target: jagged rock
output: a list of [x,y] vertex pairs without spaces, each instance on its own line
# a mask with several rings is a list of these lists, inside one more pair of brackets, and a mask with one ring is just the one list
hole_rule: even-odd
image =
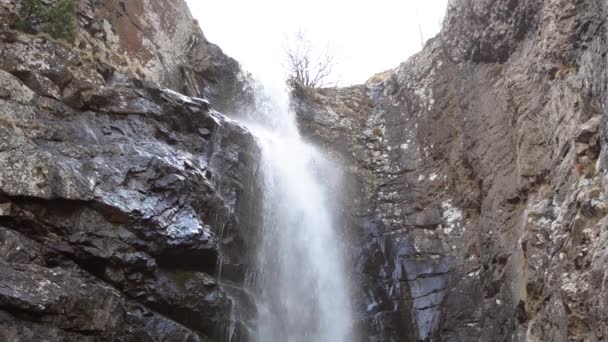
[[[221,338],[235,325],[238,337],[245,339],[255,311],[250,301],[235,309],[233,296],[243,285],[250,259],[242,250],[251,250],[245,237],[255,235],[257,215],[256,186],[253,181],[258,151],[248,130],[211,108],[210,101],[201,98],[217,91],[217,96],[230,96],[223,80],[237,78],[238,64],[208,43],[191,18],[184,2],[136,1],[123,8],[119,3],[78,1],[80,31],[74,46],[44,37],[3,30],[0,37],[0,233],[0,341],[204,341]],[[104,21],[120,12],[130,14],[143,4],[146,10],[141,19],[151,35],[134,32],[139,44],[156,53],[148,59],[130,49],[130,35]],[[186,78],[181,70],[193,64],[182,43],[186,43],[185,30],[201,41],[192,45],[196,57],[214,60],[189,76],[201,89],[196,92],[182,88]],[[139,60],[157,77],[149,79],[125,69],[120,64]],[[161,12],[173,13],[182,32],[173,31],[154,16]],[[216,278],[220,268],[230,269],[230,283],[228,291]],[[2,19],[15,13],[19,0],[2,3]],[[132,53],[131,59],[117,59],[123,52]],[[104,45],[108,59],[97,55]],[[176,90],[201,97],[182,96]]]
[[94,6],[82,1],[81,12],[91,24],[92,31],[104,36],[106,44],[110,49],[124,51],[141,69],[146,78],[163,86],[187,95],[197,97],[206,97],[212,100],[216,109],[227,112],[236,109],[241,104],[251,99],[251,94],[246,91],[247,84],[246,77],[235,60],[225,55],[219,47],[209,42],[192,16],[184,0],[163,1],[157,0],[140,0],[125,2],[114,0],[102,2]]

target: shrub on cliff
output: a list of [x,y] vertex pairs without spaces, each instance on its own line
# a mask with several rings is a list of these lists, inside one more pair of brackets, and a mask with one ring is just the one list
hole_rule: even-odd
[[298,31],[295,36],[292,42],[285,46],[287,77],[287,84],[293,90],[297,90],[298,87],[311,88],[320,88],[328,86],[328,80],[330,79],[334,65],[334,57],[327,51],[322,51],[316,50],[312,42],[306,38],[302,31]]
[[77,26],[76,9],[75,0],[60,0],[51,6],[47,5],[41,0],[23,0],[19,13],[19,17],[16,23],[16,29],[29,33],[46,33],[56,39],[61,39],[73,43],[75,38]]

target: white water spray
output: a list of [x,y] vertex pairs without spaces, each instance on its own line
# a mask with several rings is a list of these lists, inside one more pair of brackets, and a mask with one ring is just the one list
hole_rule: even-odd
[[344,342],[353,340],[351,308],[347,273],[342,252],[343,239],[336,229],[336,222],[331,209],[337,200],[337,195],[331,194],[327,185],[335,175],[335,166],[313,147],[305,142],[298,131],[294,114],[289,108],[286,91],[266,92],[256,113],[248,115],[251,121],[248,125],[257,139],[262,151],[261,172],[263,179],[263,229],[259,243],[255,287],[259,311],[256,330],[257,342]]

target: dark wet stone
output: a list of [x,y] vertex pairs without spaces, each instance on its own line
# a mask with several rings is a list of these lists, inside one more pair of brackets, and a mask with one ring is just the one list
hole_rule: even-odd
[[[251,299],[238,307],[216,278],[220,264],[231,270],[231,276],[243,280],[252,260],[245,253],[257,228],[257,192],[242,193],[243,188],[256,189],[253,178],[258,151],[249,132],[242,126],[212,109],[208,100],[184,96],[161,86],[174,86],[182,73],[168,65],[159,82],[144,81],[114,61],[101,61],[86,55],[92,41],[83,41],[77,48],[56,41],[15,32],[11,40],[0,34],[0,84],[4,95],[0,97],[0,225],[0,341],[208,341],[218,339],[225,326],[251,326]],[[78,2],[81,30],[100,30],[105,10],[123,11],[119,8],[96,8],[87,2]],[[219,72],[238,72],[238,65],[219,51],[213,51]],[[219,92],[224,78],[233,76],[217,74],[213,77],[215,90]],[[196,55],[202,58],[208,42],[200,41]],[[190,70],[190,75],[207,84],[210,79]],[[202,97],[213,90],[205,85],[195,96]],[[0,8],[0,19],[9,15]],[[184,2],[177,5],[188,13]],[[237,316],[240,310],[250,313]]]

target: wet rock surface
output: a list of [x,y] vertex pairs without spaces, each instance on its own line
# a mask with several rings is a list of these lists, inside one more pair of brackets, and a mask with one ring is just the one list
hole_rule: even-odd
[[391,72],[374,78],[365,85],[339,89],[297,89],[295,105],[303,132],[347,165],[352,183],[345,219],[358,235],[351,250],[360,282],[358,313],[361,330],[374,341],[599,341],[607,339],[608,294],[606,290],[608,234],[606,228],[606,86],[606,4],[594,1],[477,1],[451,0],[442,33],[427,44],[424,50]]
[[[182,1],[136,1],[126,7],[107,2],[78,1],[80,31],[74,46],[45,36],[20,33],[5,24],[0,31],[0,221],[0,341],[210,341],[232,334],[235,340],[246,338],[255,310],[244,304],[235,311],[235,293],[241,294],[249,259],[246,237],[254,235],[256,212],[254,176],[258,151],[248,130],[216,111],[205,97],[222,104],[217,94],[229,95],[232,88],[221,79],[236,79],[239,65],[205,40]],[[175,19],[192,29],[192,52],[181,49],[187,38],[168,22],[151,20],[157,13],[169,10],[179,12]],[[115,16],[134,16],[132,6],[143,6],[141,33],[123,32]],[[0,2],[0,19],[10,24],[20,1]],[[128,63],[140,63],[145,70],[128,70]],[[146,61],[143,46],[157,53]],[[186,57],[210,59],[204,66]],[[196,91],[187,87],[189,79],[202,88]],[[196,64],[198,69],[184,73],[182,67]],[[131,51],[132,34],[139,39]],[[103,47],[106,58],[95,55]],[[188,98],[177,91],[196,96]],[[221,269],[226,274],[218,279]]]

